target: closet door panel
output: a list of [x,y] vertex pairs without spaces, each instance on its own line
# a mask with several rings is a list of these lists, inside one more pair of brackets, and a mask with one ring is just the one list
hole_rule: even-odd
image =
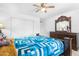
[[21,36],[19,37],[24,36],[28,36],[33,34],[34,28],[34,21],[33,20],[25,19],[21,19],[16,18],[12,19],[12,35],[15,36]]

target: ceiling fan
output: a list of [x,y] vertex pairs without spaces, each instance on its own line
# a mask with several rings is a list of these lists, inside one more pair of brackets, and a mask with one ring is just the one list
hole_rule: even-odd
[[34,4],[32,5],[38,8],[37,9],[36,12],[42,11],[46,13],[48,8],[55,8],[55,6],[48,6],[47,3],[41,3],[40,5]]

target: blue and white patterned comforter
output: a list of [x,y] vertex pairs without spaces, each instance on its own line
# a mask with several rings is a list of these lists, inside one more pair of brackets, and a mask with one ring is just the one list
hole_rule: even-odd
[[51,38],[43,36],[28,36],[30,37],[19,38],[15,38],[15,41],[14,42],[15,46],[18,50],[18,56],[57,56],[63,53],[64,51],[64,45],[61,40],[53,38]]

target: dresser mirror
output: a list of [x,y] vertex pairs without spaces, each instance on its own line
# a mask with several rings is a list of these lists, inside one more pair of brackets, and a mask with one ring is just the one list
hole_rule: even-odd
[[71,32],[71,17],[61,16],[56,20],[55,21],[55,31],[62,31],[67,32]]

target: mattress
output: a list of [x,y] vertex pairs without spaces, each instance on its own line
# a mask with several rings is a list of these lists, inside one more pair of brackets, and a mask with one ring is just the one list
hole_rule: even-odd
[[63,42],[59,39],[51,38],[43,36],[28,36],[30,37],[19,38],[15,38],[14,44],[15,44],[16,49],[18,49],[18,56],[58,56],[64,52],[64,46]]

